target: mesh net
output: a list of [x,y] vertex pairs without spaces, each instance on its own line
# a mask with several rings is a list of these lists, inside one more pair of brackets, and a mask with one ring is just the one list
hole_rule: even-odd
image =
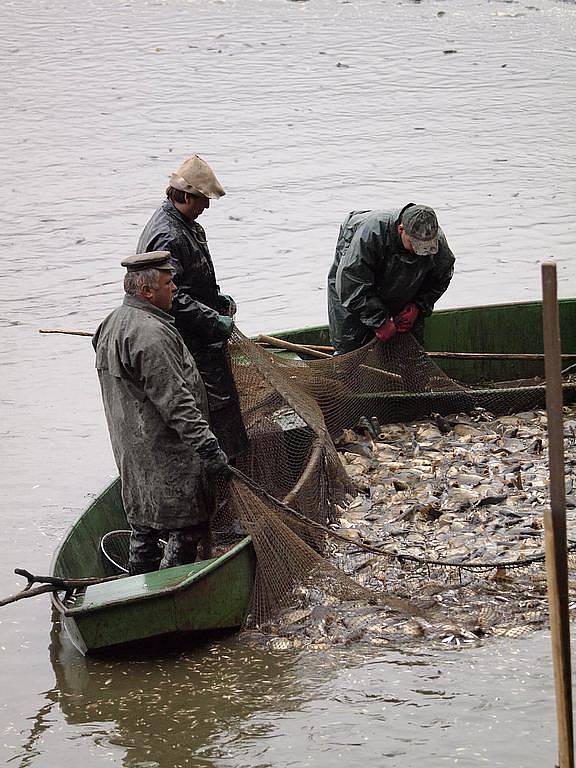
[[[230,344],[231,359],[250,448],[235,464],[239,471],[223,492],[213,524],[216,540],[229,542],[247,532],[251,535],[257,556],[257,573],[247,626],[275,632],[293,632],[315,615],[323,638],[328,634],[325,611],[330,607],[330,626],[336,642],[349,642],[369,631],[373,637],[379,625],[386,626],[388,633],[380,639],[388,643],[390,626],[398,637],[423,635],[430,627],[451,627],[460,610],[467,618],[461,634],[446,632],[457,642],[466,642],[466,631],[477,639],[483,625],[479,583],[496,590],[501,597],[491,615],[500,616],[508,592],[522,593],[524,602],[515,601],[519,611],[531,599],[542,613],[543,556],[526,563],[483,563],[481,567],[415,558],[362,546],[362,540],[334,530],[344,505],[357,491],[338,454],[333,441],[361,422],[378,431],[382,424],[464,412],[500,414],[518,412],[543,404],[545,396],[544,385],[528,382],[470,387],[450,379],[427,355],[410,334],[399,335],[386,345],[376,341],[352,353],[314,361],[277,355],[236,332]],[[437,596],[452,591],[451,608]],[[501,578],[514,569],[514,577]],[[469,628],[471,620],[478,631]]]
[[[376,340],[359,349],[344,355],[306,362],[274,358],[271,363],[276,371],[309,394],[320,408],[330,435],[335,438],[346,428],[357,423],[361,416],[372,416],[382,423],[422,419],[436,412],[443,415],[485,409],[496,415],[519,412],[545,403],[545,386],[530,379],[519,382],[499,382],[477,386],[463,385],[446,375],[425,352],[411,334],[399,334],[384,345]],[[239,346],[245,345],[248,340],[243,340]]]

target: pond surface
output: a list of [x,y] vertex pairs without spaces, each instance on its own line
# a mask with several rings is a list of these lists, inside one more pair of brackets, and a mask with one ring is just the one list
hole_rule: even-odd
[[[558,1],[410,0],[187,0],[85,0],[6,0],[0,12],[2,29],[0,151],[0,238],[3,303],[0,315],[2,540],[0,570],[5,595],[17,590],[15,566],[46,574],[54,547],[84,506],[115,475],[89,341],[80,337],[39,335],[39,327],[92,329],[121,300],[122,258],[134,250],[140,230],[161,199],[168,176],[190,152],[197,152],[211,163],[228,193],[202,215],[222,288],[239,302],[238,326],[250,334],[326,321],[325,282],[340,222],[351,209],[398,207],[412,200],[434,206],[458,262],[455,277],[440,307],[540,298],[540,262],[557,260],[560,296],[575,296],[576,192],[574,125],[576,121],[576,4]],[[549,635],[544,632],[519,640],[491,640],[477,648],[455,651],[427,648],[370,652],[359,646],[320,655],[257,651],[234,638],[160,660],[98,661],[80,659],[52,627],[48,601],[39,598],[3,608],[0,617],[0,763],[18,767],[126,766],[132,768],[308,766],[401,766],[554,765],[556,749]]]

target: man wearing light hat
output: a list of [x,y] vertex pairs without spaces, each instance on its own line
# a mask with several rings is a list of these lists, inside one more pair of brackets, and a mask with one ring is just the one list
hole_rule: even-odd
[[328,310],[331,339],[337,355],[363,346],[376,336],[383,343],[399,333],[411,332],[423,343],[423,320],[432,313],[434,305],[447,289],[453,275],[454,257],[438,224],[435,212],[428,206],[410,203],[398,211],[367,211],[350,213],[341,227],[337,243],[334,261],[328,276]]
[[[205,389],[195,363],[176,328],[170,311],[175,290],[169,252],[161,251],[131,256],[120,262],[127,270],[124,280],[124,302],[101,323],[93,338],[97,368],[113,451],[121,478],[123,503],[131,528],[129,570],[130,575],[193,562],[213,505],[211,486],[215,476],[226,470],[227,460],[207,422],[208,410]],[[161,535],[168,540],[163,552],[159,549],[158,542]]]
[[172,307],[175,323],[196,362],[207,391],[211,427],[227,455],[232,458],[243,452],[247,446],[247,438],[241,414],[227,347],[227,342],[233,331],[233,316],[237,307],[231,297],[221,293],[218,285],[204,230],[196,220],[210,204],[210,199],[219,199],[225,192],[209,165],[197,155],[191,155],[171,177],[166,192],[167,198],[147,223],[138,242],[137,251],[141,253],[162,249],[170,253],[177,290]]

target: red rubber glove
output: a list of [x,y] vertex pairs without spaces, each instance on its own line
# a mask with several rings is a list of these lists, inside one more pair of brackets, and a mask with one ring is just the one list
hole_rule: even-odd
[[408,303],[394,319],[394,323],[398,332],[402,333],[407,332],[412,328],[419,315],[419,309],[414,303]]
[[389,318],[385,323],[378,328],[375,332],[376,337],[382,342],[386,342],[392,338],[397,332],[397,328],[394,322]]

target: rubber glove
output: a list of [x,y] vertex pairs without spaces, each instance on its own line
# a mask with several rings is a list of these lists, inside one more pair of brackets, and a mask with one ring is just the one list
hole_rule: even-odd
[[410,330],[419,316],[419,309],[414,303],[408,303],[394,319],[394,323],[398,332],[403,333]]
[[230,470],[226,454],[219,448],[215,453],[207,457],[204,457],[204,469],[207,475],[213,477],[217,476],[224,477],[230,474]]
[[230,337],[232,333],[234,326],[234,322],[232,318],[226,315],[219,315],[217,321],[216,326],[216,330],[226,339]]
[[235,301],[230,295],[224,294],[219,294],[218,298],[223,306],[223,311],[232,318],[236,314],[237,310],[237,306]]
[[376,337],[382,342],[386,342],[394,336],[397,332],[397,328],[394,322],[389,318],[385,323],[378,328],[375,332]]

